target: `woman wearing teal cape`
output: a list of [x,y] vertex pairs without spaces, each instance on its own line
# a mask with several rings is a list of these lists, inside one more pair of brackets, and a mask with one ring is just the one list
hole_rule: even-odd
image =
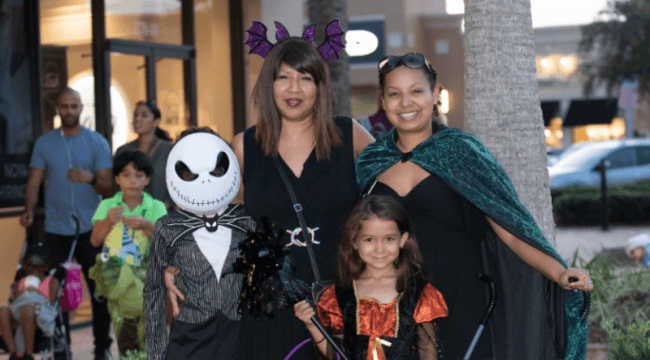
[[[400,57],[388,57],[380,62],[380,83],[384,107],[396,131],[368,146],[358,158],[356,171],[359,188],[369,192],[395,196],[407,209],[413,221],[424,259],[433,275],[433,285],[439,289],[449,306],[449,319],[441,327],[447,359],[463,358],[487,304],[486,286],[475,278],[477,272],[485,272],[496,281],[498,293],[496,308],[472,358],[501,360],[518,359],[537,360],[584,359],[586,355],[587,328],[578,318],[584,302],[580,290],[589,291],[593,289],[588,272],[582,269],[566,269],[567,265],[547,240],[528,211],[519,201],[513,185],[503,169],[491,153],[475,136],[431,122],[431,114],[438,95],[433,92],[437,74],[421,54],[410,54]],[[569,284],[568,277],[576,277],[579,281]]]

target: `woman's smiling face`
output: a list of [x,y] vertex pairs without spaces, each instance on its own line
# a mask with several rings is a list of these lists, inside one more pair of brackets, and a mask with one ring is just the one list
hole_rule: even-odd
[[318,93],[317,86],[312,75],[308,73],[301,73],[284,63],[282,63],[273,86],[275,103],[280,114],[282,120],[289,121],[298,121],[311,118]]
[[405,66],[398,66],[393,70],[386,74],[382,98],[383,107],[389,120],[399,132],[419,132],[430,128],[434,106],[438,100],[438,95],[431,91],[431,86],[427,78],[424,73],[425,69],[412,69]]

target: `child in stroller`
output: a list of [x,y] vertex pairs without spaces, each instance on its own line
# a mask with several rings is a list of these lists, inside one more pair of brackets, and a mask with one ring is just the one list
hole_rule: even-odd
[[[10,305],[0,308],[0,334],[10,355],[10,360],[19,359],[27,360],[32,358],[37,327],[46,336],[53,336],[57,311],[55,307],[59,284],[57,277],[45,275],[50,268],[50,253],[42,244],[31,244],[28,249],[22,261],[22,267],[18,272],[12,288],[12,295]],[[14,336],[20,325],[24,344],[24,349],[22,354],[18,352],[17,340]]]

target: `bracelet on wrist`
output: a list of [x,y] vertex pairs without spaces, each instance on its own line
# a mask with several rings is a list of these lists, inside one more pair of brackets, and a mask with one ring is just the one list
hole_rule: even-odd
[[326,338],[324,335],[323,338],[320,340],[316,342],[315,340],[314,343],[316,345],[317,345],[323,342]]

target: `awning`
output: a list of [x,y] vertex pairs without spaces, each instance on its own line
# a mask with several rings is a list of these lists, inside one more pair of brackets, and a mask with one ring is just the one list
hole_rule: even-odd
[[618,107],[618,100],[615,98],[609,98],[605,99],[583,100],[572,100],[568,111],[562,126],[575,126],[595,124],[610,124],[613,118],[617,115]]
[[560,103],[559,101],[542,101],[541,103],[541,107],[543,115],[544,125],[545,127],[549,126],[550,122],[550,120],[558,115]]

